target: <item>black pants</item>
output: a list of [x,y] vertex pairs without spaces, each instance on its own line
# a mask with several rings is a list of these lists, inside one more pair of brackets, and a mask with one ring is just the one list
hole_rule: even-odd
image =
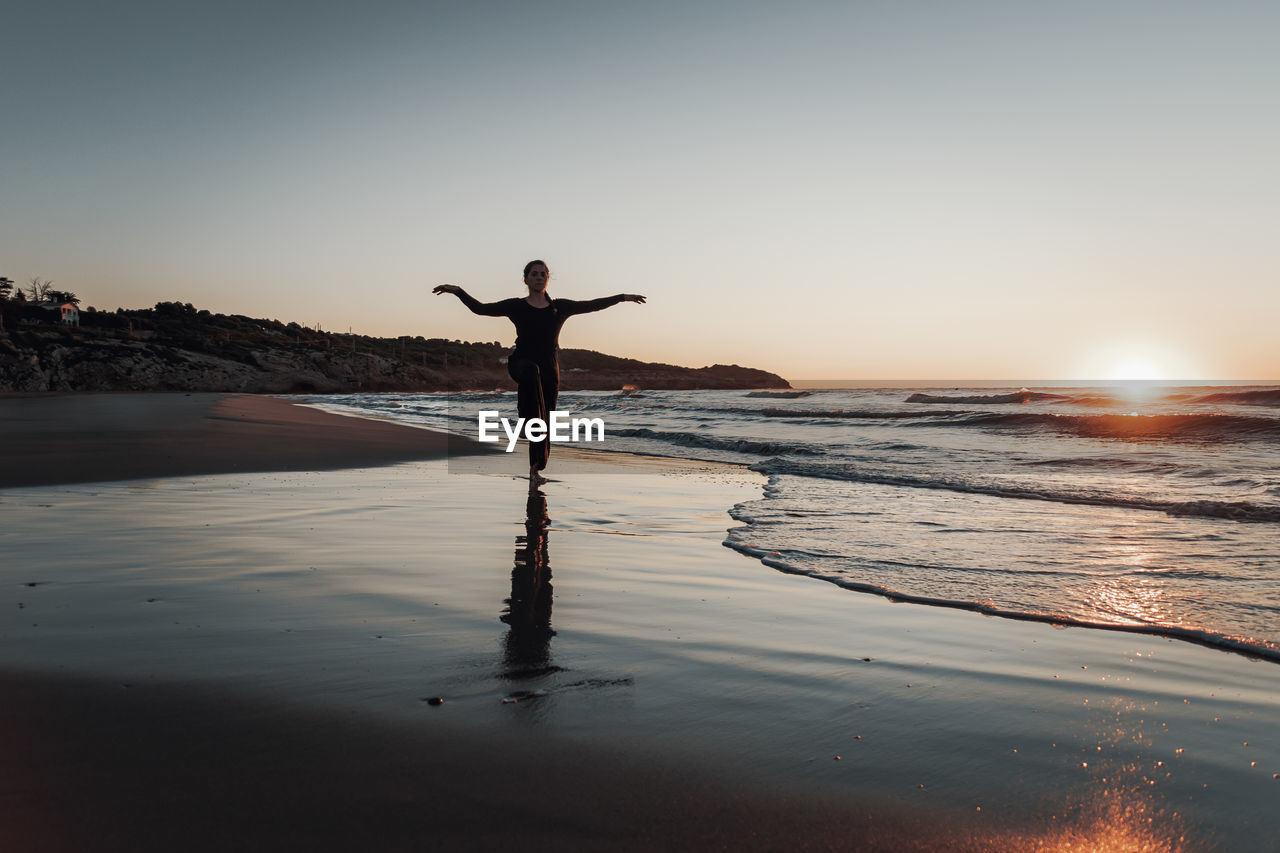
[[[538,418],[549,424],[551,411],[555,408],[558,396],[559,374],[558,363],[554,361],[536,361],[520,355],[513,355],[508,359],[508,372],[518,387],[518,415],[524,419]],[[548,437],[540,441],[528,441],[530,466],[539,471],[545,468],[549,457],[550,443]]]

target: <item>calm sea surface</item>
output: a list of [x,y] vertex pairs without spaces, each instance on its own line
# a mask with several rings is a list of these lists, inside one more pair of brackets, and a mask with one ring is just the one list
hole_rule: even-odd
[[[1280,387],[1219,386],[1182,388],[882,389],[775,392],[715,391],[574,392],[560,395],[560,409],[605,420],[607,450],[742,463],[770,478],[761,498],[728,509],[743,525],[730,531],[725,544],[782,571],[808,574],[846,587],[929,604],[965,607],[1014,618],[1032,618],[1167,634],[1280,659]],[[357,411],[476,436],[476,411],[493,408],[514,419],[514,393],[348,395],[299,398],[337,411]]]

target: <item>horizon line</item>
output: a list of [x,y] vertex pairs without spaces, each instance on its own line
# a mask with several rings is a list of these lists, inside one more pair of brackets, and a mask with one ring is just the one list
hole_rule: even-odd
[[831,388],[839,387],[860,388],[889,387],[948,387],[967,388],[990,387],[1093,387],[1116,386],[1207,387],[1220,385],[1249,386],[1280,385],[1280,379],[1090,379],[871,379],[785,378],[792,384],[802,383],[814,387],[821,385]]

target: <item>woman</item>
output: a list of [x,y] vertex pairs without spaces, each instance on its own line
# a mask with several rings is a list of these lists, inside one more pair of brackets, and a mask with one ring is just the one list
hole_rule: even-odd
[[[524,419],[539,418],[547,422],[557,401],[559,381],[558,337],[565,320],[574,315],[602,310],[622,302],[645,303],[644,295],[622,294],[585,301],[550,298],[547,293],[549,270],[544,261],[534,259],[524,267],[524,280],[529,292],[526,298],[512,298],[488,304],[480,303],[456,285],[447,284],[434,287],[434,294],[451,293],[457,295],[472,312],[484,316],[505,316],[515,324],[517,335],[515,348],[508,361],[508,371],[518,387],[518,414]],[[538,473],[546,467],[551,442],[545,439],[529,442],[530,474],[531,486],[546,482]]]

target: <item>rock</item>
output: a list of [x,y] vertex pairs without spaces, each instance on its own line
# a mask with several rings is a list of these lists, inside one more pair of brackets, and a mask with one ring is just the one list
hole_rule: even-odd
[[[0,328],[0,391],[152,391],[270,393],[418,392],[475,389],[510,389],[514,387],[499,357],[506,350],[496,344],[333,336],[281,324],[208,314],[173,317],[142,310],[121,315],[85,314],[77,331],[46,325]],[[773,373],[731,365],[694,368],[642,362],[584,350],[562,350],[563,390],[617,390],[627,385],[653,389],[715,389],[788,388],[788,382]],[[441,368],[439,357],[446,349],[453,354]]]

